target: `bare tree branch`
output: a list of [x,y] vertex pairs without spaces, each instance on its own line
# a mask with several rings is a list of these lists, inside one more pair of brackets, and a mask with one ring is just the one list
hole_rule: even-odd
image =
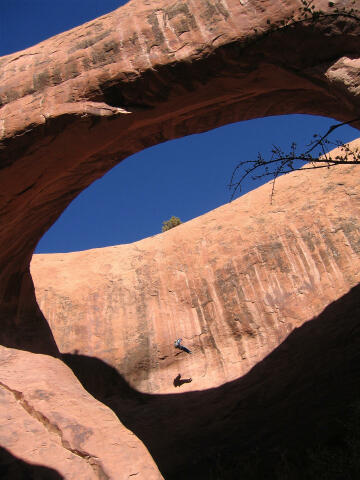
[[[351,149],[348,144],[344,144],[340,141],[330,141],[328,137],[335,129],[360,121],[360,116],[349,121],[331,126],[324,135],[314,135],[313,139],[308,145],[308,149],[304,152],[297,155],[296,144],[292,143],[289,153],[285,153],[279,146],[273,145],[270,159],[264,159],[260,152],[255,160],[247,160],[239,162],[234,169],[231,176],[229,187],[232,192],[230,201],[234,199],[236,193],[241,191],[242,183],[250,176],[254,180],[269,176],[273,176],[271,202],[274,194],[276,180],[280,175],[304,168],[304,170],[330,167],[342,164],[360,164],[360,154],[358,149]],[[301,0],[301,5],[297,13],[293,12],[289,17],[278,24],[272,24],[270,19],[266,20],[271,29],[266,33],[267,35],[278,32],[300,23],[315,22],[327,17],[348,17],[360,22],[360,11],[355,8],[346,9],[338,8],[335,2],[329,1],[328,6],[334,10],[330,13],[325,12],[317,8],[313,0]],[[333,158],[328,147],[339,147],[341,152]],[[235,181],[237,175],[242,168],[244,170],[239,180]],[[314,153],[318,147],[318,156]],[[306,162],[310,166],[303,167]],[[256,174],[257,170],[261,173]]]
[[[297,145],[293,142],[288,153],[284,152],[278,145],[273,145],[270,159],[265,159],[260,152],[255,160],[245,160],[238,163],[232,173],[229,186],[231,192],[231,200],[233,200],[237,192],[241,192],[241,187],[244,181],[250,176],[254,181],[269,176],[273,177],[271,196],[271,202],[275,191],[275,183],[277,178],[281,175],[302,169],[305,170],[323,168],[329,168],[334,166],[347,164],[352,165],[360,164],[360,153],[359,148],[352,148],[350,145],[339,140],[333,141],[329,140],[329,135],[337,128],[359,121],[360,117],[352,120],[331,126],[324,135],[315,134],[312,141],[308,144],[309,148],[304,153],[297,153],[296,149]],[[238,173],[243,167],[244,171],[238,180],[235,180]],[[328,150],[337,147],[335,155]],[[318,155],[313,154],[316,148],[318,148]],[[303,166],[308,162],[308,166]]]

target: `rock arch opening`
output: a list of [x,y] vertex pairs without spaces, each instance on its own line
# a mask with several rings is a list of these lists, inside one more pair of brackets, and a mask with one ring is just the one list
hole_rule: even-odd
[[[109,15],[23,51],[0,59],[2,76],[1,101],[1,211],[2,219],[0,269],[2,330],[2,345],[59,356],[52,334],[37,305],[29,269],[31,255],[39,239],[77,194],[123,159],[151,145],[246,119],[286,113],[308,113],[348,121],[359,117],[359,22],[351,14],[333,15],[330,2],[319,0],[318,4],[326,13],[314,22],[305,20],[289,26],[282,23],[297,10],[300,2],[239,2],[235,0],[153,4],[135,0]],[[233,205],[246,230],[237,231],[231,227],[232,214],[223,218],[228,227],[221,232],[237,236],[229,242],[218,241],[221,229],[212,229],[204,245],[202,231],[207,226],[197,223],[197,249],[189,254],[192,276],[182,268],[189,241],[183,235],[181,251],[172,246],[170,230],[167,245],[138,252],[115,251],[130,275],[135,275],[135,289],[114,283],[116,264],[109,259],[104,265],[110,282],[104,282],[104,298],[119,309],[104,308],[104,302],[90,287],[86,292],[86,316],[66,292],[66,281],[57,282],[58,292],[43,292],[43,304],[58,294],[66,322],[76,316],[80,320],[70,326],[63,340],[71,350],[73,339],[82,335],[82,321],[91,318],[94,336],[85,335],[84,355],[91,344],[95,353],[105,344],[103,363],[113,361],[126,372],[137,389],[165,393],[166,369],[174,369],[168,343],[182,319],[186,340],[192,339],[202,360],[193,365],[206,388],[207,372],[217,369],[221,382],[242,374],[243,381],[215,391],[214,404],[224,391],[236,401],[219,413],[230,428],[249,406],[267,404],[267,384],[258,395],[232,396],[233,388],[252,393],[251,386],[281,365],[286,365],[287,383],[278,383],[275,397],[281,401],[295,378],[286,363],[297,358],[307,362],[309,372],[319,359],[317,345],[308,355],[288,356],[287,343],[264,365],[263,338],[271,339],[270,350],[304,320],[299,311],[319,317],[294,334],[298,348],[318,332],[325,323],[330,329],[322,350],[329,352],[336,342],[339,312],[347,310],[345,334],[353,332],[358,318],[357,286],[347,294],[352,282],[358,282],[358,216],[353,215],[357,176],[346,170],[351,189],[331,177],[327,187],[315,177],[313,189],[303,178],[297,180],[298,204],[286,188],[281,201],[291,213],[292,224],[280,208],[265,212],[274,218],[267,233],[261,220],[249,218],[249,205],[241,202]],[[346,402],[350,395],[357,351],[356,339],[349,339],[346,361],[343,356],[324,357],[317,378],[339,378],[346,383]],[[132,348],[124,349],[120,330],[112,329],[112,316],[117,317],[122,307],[137,318],[137,330],[128,325]],[[173,321],[163,338],[155,326],[165,298],[176,295],[175,308],[161,311]],[[303,217],[333,207],[311,230],[303,228]],[[188,402],[207,402],[207,392],[195,396],[190,392],[184,397]],[[224,315],[227,336],[213,334],[219,327],[215,319]],[[233,262],[232,247],[240,245],[242,266]],[[77,253],[77,260],[90,269],[97,263]],[[308,412],[325,398],[309,395]],[[170,282],[161,283],[158,266],[162,262]],[[225,361],[235,344],[239,363]],[[181,374],[194,380],[181,388],[194,388],[195,375],[182,369]],[[328,307],[318,302],[320,296],[328,304],[334,299],[334,291],[343,298]],[[307,375],[302,386],[313,392],[314,381]],[[172,255],[177,268],[169,271],[165,259]],[[12,352],[5,360],[16,363],[22,352]],[[252,201],[259,212],[264,203],[260,194]],[[61,362],[50,358],[55,378]],[[30,353],[19,365],[24,370],[28,369]],[[215,251],[211,268],[201,268]],[[313,300],[310,305],[303,302],[304,291]],[[251,370],[254,357],[259,361],[259,369]],[[260,333],[255,317],[264,319]],[[348,8],[352,2],[340,1],[341,8]],[[56,268],[47,272],[54,280]],[[343,335],[340,340],[345,343],[351,335]],[[256,295],[265,291],[259,304]],[[221,254],[212,246],[221,244]],[[158,369],[158,380],[151,375]],[[93,271],[94,286],[98,271]],[[193,451],[189,442],[188,458]],[[326,192],[326,202],[319,204]],[[86,36],[87,43],[77,41]]]
[[[281,27],[284,19],[298,12],[298,3],[294,0],[280,10],[274,2],[265,2],[261,12],[250,3],[243,4],[233,0],[226,4],[220,1],[210,10],[207,2],[175,8],[166,3],[157,9],[140,1],[131,2],[106,16],[48,40],[21,53],[2,58],[1,125],[3,166],[7,167],[6,174],[18,180],[3,187],[11,213],[15,212],[17,221],[8,222],[8,228],[2,233],[6,256],[21,264],[20,270],[26,269],[32,252],[43,234],[78,193],[124,158],[151,145],[241,120],[287,113],[303,113],[323,115],[345,121],[358,117],[357,73],[359,42],[359,22],[350,15],[334,16],[328,2],[319,0],[317,7],[324,10],[325,15],[315,22],[302,21],[285,28]],[[110,101],[111,91],[122,97],[121,106]],[[78,37],[85,37],[92,41],[79,44]],[[350,8],[351,2],[343,1],[342,9]]]
[[[34,253],[63,253],[135,242],[160,233],[162,222],[175,215],[184,222],[202,215],[228,202],[232,196],[228,186],[233,169],[240,160],[256,159],[259,152],[270,160],[272,148],[276,145],[287,151],[294,141],[297,145],[297,152],[305,151],[315,133],[324,133],[337,122],[328,118],[308,115],[286,115],[236,123],[203,133],[164,143],[144,150],[128,158],[90,186],[75,199],[39,242]],[[333,134],[334,138],[348,142],[358,137],[358,131],[348,126],[343,126]],[[239,194],[244,194],[271,180],[270,176],[257,179],[249,178]]]
[[[157,8],[139,0],[131,2],[104,17],[59,35],[26,50],[2,58],[1,121],[1,189],[3,193],[2,220],[7,227],[0,232],[3,249],[1,259],[1,302],[7,326],[2,332],[5,344],[16,345],[22,336],[13,329],[15,317],[18,326],[28,322],[37,307],[34,295],[27,296],[32,284],[28,268],[32,254],[40,238],[79,193],[121,160],[149,146],[241,120],[287,113],[309,113],[348,121],[359,117],[358,54],[360,43],[358,13],[347,13],[353,3],[345,0],[339,5],[342,13],[334,15],[332,2],[319,0],[316,7],[323,12],[315,20],[303,18],[288,25],[286,19],[299,13],[298,1],[293,0],[280,8],[276,2],[264,1],[260,10],[252,2],[220,1],[210,9],[208,2],[202,1],[195,6],[186,4],[175,7],[166,2]],[[33,340],[37,337],[36,319],[32,324]],[[116,91],[116,105],[110,99]],[[84,37],[90,41],[77,42]]]

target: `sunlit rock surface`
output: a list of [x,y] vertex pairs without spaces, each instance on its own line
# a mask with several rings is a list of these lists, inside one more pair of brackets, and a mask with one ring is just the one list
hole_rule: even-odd
[[[77,194],[124,158],[151,145],[241,120],[288,113],[310,113],[351,121],[360,117],[359,85],[360,13],[348,14],[354,6],[352,0],[336,1],[336,7],[345,14],[337,16],[327,0],[316,0],[317,20],[304,21],[304,7],[299,0],[276,1],[272,0],[200,0],[185,2],[133,0],[117,10],[20,52],[0,58],[0,164],[5,167],[0,176],[1,203],[0,208],[1,222],[8,227],[0,231],[0,241],[4,249],[1,273],[5,290],[12,287],[9,276],[27,269],[30,256],[40,238]],[[8,338],[7,346],[15,346],[16,341]]]
[[[12,454],[5,456],[0,447],[0,476],[5,479],[32,478],[36,479],[101,480],[128,478],[137,474],[137,478],[158,480],[162,478],[148,452],[135,435],[124,427],[113,412],[86,392],[70,370],[60,360],[44,355],[0,347],[0,445]],[[48,468],[39,469],[38,465]]]
[[[359,390],[358,353],[358,221],[359,215],[357,169],[295,174],[278,181],[275,202],[270,206],[268,186],[214,212],[152,239],[104,250],[34,259],[33,270],[41,311],[36,301],[29,266],[34,248],[43,234],[81,191],[124,158],[151,145],[245,119],[284,113],[306,113],[330,116],[359,126],[359,73],[360,25],[351,0],[336,1],[342,15],[336,15],[328,0],[317,0],[315,9],[324,11],[316,20],[303,21],[300,1],[230,0],[179,2],[134,0],[114,12],[0,60],[0,240],[1,392],[1,467],[8,477],[82,478],[161,478],[142,441],[166,477],[177,471],[190,478],[198,462],[207,468],[206,454],[216,460],[217,448],[242,449],[272,441],[304,441],[331,430],[328,420],[351,401]],[[173,349],[173,342],[180,335],[192,355]],[[94,434],[77,436],[77,430]],[[289,18],[296,23],[283,28]],[[60,358],[73,369],[73,375]]]
[[[48,321],[64,360],[73,370],[89,392],[113,409],[123,423],[143,441],[165,476],[190,465],[196,451],[195,463],[218,447],[243,449],[267,441],[302,442],[328,435],[332,430],[331,418],[355,399],[360,389],[357,361],[359,339],[356,333],[359,315],[358,288],[360,273],[360,179],[358,166],[344,166],[330,169],[301,171],[278,178],[272,204],[270,200],[272,185],[268,184],[228,204],[166,232],[132,244],[66,254],[34,255],[31,267],[38,303]],[[174,342],[179,336],[192,353],[188,354],[174,348]]]
[[[174,393],[173,379],[179,374],[194,381],[182,385],[181,392],[215,387],[245,374],[284,340],[291,331],[320,314],[328,304],[339,298],[359,282],[360,276],[359,198],[360,166],[347,166],[330,169],[297,172],[278,179],[272,204],[270,198],[272,185],[268,184],[232,202],[164,233],[131,244],[65,254],[34,255],[31,266],[38,303],[49,323],[60,351],[98,357],[116,369],[134,389],[149,393]],[[191,355],[174,348],[174,342],[179,336],[191,351]]]

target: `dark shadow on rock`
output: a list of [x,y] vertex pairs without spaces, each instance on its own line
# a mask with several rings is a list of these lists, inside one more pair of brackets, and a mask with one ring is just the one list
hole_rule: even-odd
[[175,387],[179,387],[183,385],[183,384],[190,383],[192,382],[192,378],[183,379],[181,378],[181,374],[179,373],[175,378],[173,381],[174,388]]
[[63,354],[62,359],[73,371],[82,384],[88,392],[101,401],[118,396],[124,400],[137,403],[142,401],[147,396],[131,388],[124,378],[118,373],[116,369],[110,366],[104,362],[94,357],[89,357],[76,354]]
[[10,480],[62,480],[63,476],[59,474],[56,470],[43,466],[30,464],[14,456],[6,449],[0,447],[0,478]]
[[131,388],[115,369],[98,359],[80,355],[63,355],[63,359],[72,369],[87,390],[116,413],[122,423],[139,437],[146,446],[166,479],[175,478],[177,471],[190,478],[208,478],[211,465],[207,459],[216,457],[218,451],[226,449],[230,455],[237,455],[257,447],[264,451],[273,447],[307,445],[337,436],[339,418],[351,403],[360,398],[360,284],[331,304],[318,316],[293,331],[284,342],[242,377],[214,389],[178,394],[153,395],[140,393]]
[[51,330],[47,321],[40,309],[36,300],[34,285],[29,271],[14,273],[7,278],[6,285],[3,289],[0,305],[1,328],[0,329],[0,345],[10,348],[14,348],[31,352],[49,355],[56,357],[60,356],[58,349]]

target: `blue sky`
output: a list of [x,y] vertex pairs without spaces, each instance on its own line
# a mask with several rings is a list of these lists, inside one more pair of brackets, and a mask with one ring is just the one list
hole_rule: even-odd
[[[41,240],[36,249],[36,253],[67,252],[133,242],[160,232],[163,221],[174,215],[185,221],[203,214],[229,201],[230,195],[227,187],[233,169],[239,160],[255,159],[259,151],[268,156],[274,143],[286,150],[294,140],[301,150],[308,143],[314,133],[325,132],[335,121],[329,118],[300,115],[258,119],[225,126],[200,135],[194,135],[155,146],[128,158],[78,196]],[[0,56],[26,48],[54,35],[109,12],[127,2],[110,0],[2,0],[0,23]],[[349,141],[359,136],[359,132],[351,127],[343,127],[336,131],[336,137],[344,141]],[[248,181],[244,186],[243,194],[263,182]]]

